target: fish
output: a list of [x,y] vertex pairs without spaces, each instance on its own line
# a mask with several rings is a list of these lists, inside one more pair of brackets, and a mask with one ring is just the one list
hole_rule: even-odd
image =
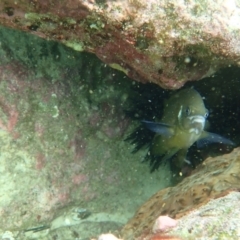
[[[220,143],[228,145],[234,145],[234,143],[230,140],[217,134],[209,132],[205,130],[206,123],[209,112],[206,108],[202,96],[193,88],[188,88],[186,89],[180,90],[172,95],[169,99],[165,101],[162,118],[157,122],[142,120],[142,122],[146,128],[155,133],[155,134],[151,143],[149,151],[147,155],[152,157],[151,164],[152,170],[157,169],[162,162],[166,162],[174,157],[174,164],[179,170],[183,167],[185,163],[190,164],[192,163],[186,158],[188,150],[196,141],[197,147],[200,148],[212,143]],[[161,161],[159,161],[159,157],[161,157]]]

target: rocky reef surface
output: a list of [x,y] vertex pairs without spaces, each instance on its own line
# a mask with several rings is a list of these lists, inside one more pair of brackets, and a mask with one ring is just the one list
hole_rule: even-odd
[[[240,195],[239,191],[232,191],[225,196],[216,199],[212,199],[204,205],[193,210],[177,220],[172,219],[167,216],[160,216],[156,222],[152,227],[152,234],[146,234],[146,233],[139,237],[135,236],[128,236],[123,239],[146,240],[203,240],[201,239],[212,240],[216,239],[223,240],[230,239],[237,240],[240,238],[239,217],[240,212],[239,211]],[[99,236],[98,240],[124,240],[117,237],[110,233],[106,234],[103,234]]]
[[[239,213],[234,210],[239,208],[240,189],[239,184],[240,158],[240,149],[237,148],[229,154],[207,159],[192,173],[192,175],[186,178],[180,183],[173,187],[165,188],[154,195],[139,209],[135,215],[123,228],[122,233],[125,239],[141,239],[146,235],[151,233],[156,219],[162,215],[167,215],[173,218],[177,219],[181,218],[179,227],[169,233],[188,239],[238,239],[240,234],[237,222],[239,221]],[[220,198],[232,191],[237,191],[237,193],[231,193],[228,197]],[[214,201],[211,199],[219,199]],[[188,215],[182,218],[180,217]]]
[[[180,229],[185,221],[192,225],[191,216],[189,220],[184,219],[187,214],[196,213],[196,222],[201,215],[203,223],[209,212],[209,225],[213,216],[217,216],[212,222],[219,222],[222,229],[229,222],[229,227],[235,226],[238,219],[234,214],[238,199],[238,193],[226,196],[229,192],[238,191],[239,159],[239,147],[231,153],[216,157],[214,148],[223,153],[227,151],[220,145],[209,147],[207,151],[198,150],[204,159],[211,153],[212,157],[206,160],[188,177],[176,186],[167,189],[172,183],[172,174],[167,166],[163,166],[151,175],[147,164],[140,164],[146,153],[145,149],[134,155],[130,153],[133,147],[123,140],[137,124],[125,114],[125,108],[129,103],[129,96],[134,95],[130,90],[133,84],[138,89],[138,84],[128,79],[124,74],[110,68],[91,54],[76,51],[57,42],[44,40],[32,35],[0,27],[0,140],[1,144],[0,163],[0,184],[0,239],[40,239],[90,239],[109,231],[126,240],[139,238],[159,239],[151,233],[154,222],[160,215],[168,215],[179,220],[178,231],[183,231],[182,235],[174,230],[168,234],[184,239],[197,237],[201,240],[203,230],[205,239],[213,239],[215,232],[220,239],[231,234],[231,239],[237,239],[240,231],[222,232],[214,225],[207,230],[207,226],[200,224],[195,228],[188,227]],[[231,139],[238,145],[240,141],[238,120],[240,115],[239,100],[239,71],[236,67],[231,70],[219,72],[215,77],[196,82],[196,89],[200,90],[210,114],[210,129]],[[134,218],[124,225],[134,214],[138,207],[152,195],[154,196],[141,207]],[[3,13],[11,16],[13,9],[9,6]],[[38,26],[32,25],[28,30],[37,33]],[[205,206],[202,215],[196,210]],[[147,98],[149,106],[155,99]],[[13,18],[11,24],[18,24]],[[226,222],[226,217],[234,220]],[[145,94],[151,96],[151,90]],[[227,209],[223,209],[225,201]],[[22,16],[19,12],[19,22]],[[120,64],[113,67],[119,68]]]
[[240,193],[234,191],[223,197],[218,198],[210,200],[207,204],[199,208],[197,208],[186,216],[179,219],[177,226],[168,233],[170,235],[179,236],[183,239],[195,240],[206,239],[210,240],[217,239],[222,240],[227,239],[231,239],[236,240],[240,238],[240,232],[239,221],[240,211],[239,213],[240,205]]
[[30,32],[44,38],[59,41],[79,51],[86,51],[94,53],[104,62],[117,69],[134,79],[143,82],[153,82],[164,88],[175,89],[180,88],[186,81],[197,80],[210,75],[220,68],[235,64],[240,65],[240,8],[239,1],[232,0],[204,1],[195,0],[185,1],[173,0],[169,1],[119,0],[114,1],[108,0],[101,1],[97,0],[68,0],[22,1],[10,0],[0,2],[0,23],[6,26]]
[[[16,239],[40,239],[45,236],[54,239],[71,239],[77,235],[82,239],[107,231],[116,229],[123,225],[141,203],[146,200],[159,189],[169,185],[171,177],[169,171],[151,175],[146,165],[139,163],[144,154],[143,152],[135,155],[131,154],[132,146],[123,140],[125,135],[134,125],[131,120],[125,115],[123,107],[127,104],[128,90],[133,83],[117,71],[108,67],[91,54],[77,52],[56,42],[46,41],[35,36],[4,28],[0,28],[0,137],[1,146],[0,163],[0,235],[0,239],[10,239],[8,231],[12,231],[12,237]],[[68,226],[69,231],[61,230],[63,226]],[[82,223],[80,227],[74,227],[78,223]],[[62,234],[67,237],[56,238]],[[52,235],[48,235],[50,230]]]

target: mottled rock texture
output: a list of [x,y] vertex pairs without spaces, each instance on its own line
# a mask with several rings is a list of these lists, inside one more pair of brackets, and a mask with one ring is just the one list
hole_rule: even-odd
[[[153,196],[140,208],[132,219],[125,226],[122,231],[124,238],[129,239],[136,239],[143,234],[150,233],[156,219],[162,215],[167,215],[174,218],[179,218],[185,215],[191,211],[207,203],[212,199],[218,198],[224,196],[233,190],[239,190],[240,156],[239,148],[237,148],[229,154],[213,158],[206,159],[202,165],[198,167],[192,175],[186,178],[176,186],[167,188],[160,191]],[[215,213],[218,210],[214,209]]]
[[185,216],[181,217],[178,221],[178,225],[172,230],[167,234],[171,234],[179,236],[183,239],[194,240],[198,240],[202,239],[211,240],[217,239],[222,240],[227,239],[238,240],[240,237],[239,217],[240,215],[240,193],[234,191],[225,196],[215,199],[213,199],[206,204],[196,209]]
[[[21,32],[0,27],[0,161],[0,235],[5,236],[5,231],[13,231],[15,239],[34,239],[25,235],[33,232],[24,230],[34,227],[51,225],[51,220],[56,219],[67,210],[71,213],[69,217],[52,225],[52,231],[56,231],[63,225],[75,224],[81,221],[78,211],[85,209],[93,213],[118,213],[126,215],[116,224],[111,224],[111,230],[115,229],[124,223],[135,207],[154,193],[160,187],[152,182],[164,182],[164,173],[159,175],[150,175],[147,166],[139,163],[140,155],[131,155],[131,146],[122,139],[132,122],[126,116],[123,108],[128,98],[128,90],[132,83],[121,73],[108,67],[92,54],[77,52],[59,43],[44,40],[32,35]],[[90,224],[85,223],[75,230],[82,239],[99,234],[107,229],[101,227],[104,223],[94,224],[95,233],[90,228]],[[75,229],[71,228],[70,237],[64,237],[60,239],[72,239]],[[132,199],[137,195],[138,199],[134,201],[123,202],[122,199]],[[144,185],[148,182],[151,189],[147,187],[143,193]],[[73,207],[81,210],[74,211]],[[39,230],[39,234],[46,233]]]
[[124,72],[133,79],[143,82],[151,81],[165,88],[175,89],[181,87],[187,80],[197,80],[210,75],[218,69],[233,64],[240,64],[240,1],[229,0],[205,1],[196,0],[182,1],[175,0],[165,1],[152,0],[148,1],[140,0],[94,0],[65,0],[61,1],[55,0],[27,1],[10,0],[0,2],[0,23],[6,26],[31,32],[41,37],[59,41],[80,51],[87,51],[95,53],[102,61]]

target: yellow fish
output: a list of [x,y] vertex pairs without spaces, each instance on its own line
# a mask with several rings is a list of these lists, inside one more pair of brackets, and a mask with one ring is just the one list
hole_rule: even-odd
[[[226,144],[233,145],[233,142],[217,134],[211,133],[204,130],[205,125],[208,115],[208,111],[205,106],[202,98],[198,92],[192,88],[181,90],[171,96],[165,103],[163,115],[161,122],[142,121],[147,128],[156,133],[150,146],[151,166],[153,170],[159,167],[160,163],[170,159],[174,156],[174,163],[176,167],[180,169],[185,162],[190,164],[191,162],[186,159],[188,148],[196,142],[199,148],[207,144],[216,142]],[[157,157],[162,156],[161,162]]]

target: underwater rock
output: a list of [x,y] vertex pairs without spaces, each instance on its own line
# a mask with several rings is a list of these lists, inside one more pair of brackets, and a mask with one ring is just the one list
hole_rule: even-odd
[[205,240],[216,239],[227,239],[238,240],[240,237],[240,230],[239,226],[240,214],[240,193],[232,191],[226,196],[211,200],[207,204],[195,209],[186,215],[178,219],[178,225],[167,233],[179,236],[183,239],[194,240],[207,239]]
[[5,26],[30,32],[46,39],[57,40],[78,51],[88,51],[96,54],[102,61],[123,72],[130,77],[138,81],[145,82],[149,81],[157,84],[164,88],[175,89],[180,88],[187,80],[197,80],[210,75],[220,68],[233,64],[240,65],[240,49],[239,45],[240,39],[240,5],[233,0],[229,1],[207,1],[203,3],[198,1],[179,1],[175,0],[167,1],[120,0],[92,1],[67,0],[61,1],[54,0],[38,1],[16,1],[10,0],[0,3],[0,23]]
[[[143,234],[150,233],[156,219],[162,215],[167,215],[175,219],[178,219],[203,205],[207,204],[210,200],[225,196],[232,191],[239,191],[240,157],[240,148],[236,148],[231,153],[216,157],[208,157],[192,174],[192,175],[186,178],[176,186],[167,188],[160,191],[154,195],[145,203],[141,206],[132,219],[126,224],[122,230],[123,239],[136,239]],[[214,211],[218,211],[215,208]]]
[[[122,141],[131,123],[124,112],[123,106],[127,104],[128,90],[132,83],[122,74],[104,64],[92,54],[77,52],[58,43],[44,40],[32,35],[2,27],[0,27],[0,144],[0,181],[1,185],[0,194],[0,239],[10,239],[12,233],[14,239],[45,239],[46,235],[55,240],[56,235],[61,235],[63,239],[87,238],[118,229],[126,222],[140,204],[147,199],[160,188],[168,187],[170,180],[169,173],[163,169],[159,175],[149,173],[145,165],[139,163],[140,154],[132,155],[128,143]],[[137,195],[139,199],[129,202],[122,199],[133,199]],[[102,222],[95,220],[102,213],[99,218]],[[152,183],[161,182],[160,186]]]

